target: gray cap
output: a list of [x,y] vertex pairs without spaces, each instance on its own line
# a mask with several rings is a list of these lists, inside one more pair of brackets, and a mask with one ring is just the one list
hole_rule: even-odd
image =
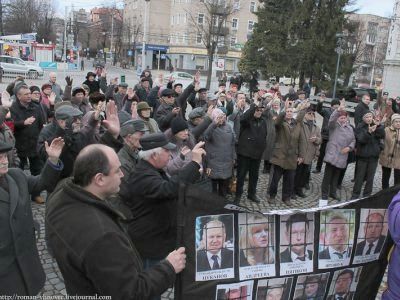
[[70,118],[81,116],[82,116],[83,113],[78,109],[72,106],[66,105],[64,105],[60,107],[55,111],[55,118],[59,120],[64,120]]
[[132,120],[132,116],[127,112],[122,110],[118,112],[118,114],[120,125],[121,126],[126,122],[130,120]]
[[176,148],[176,145],[168,142],[167,138],[164,133],[160,132],[162,133],[157,133],[147,134],[142,137],[139,142],[142,147],[142,151],[143,149],[144,151],[153,149],[161,147],[168,150],[172,150]]
[[127,136],[129,134],[133,134],[136,132],[144,132],[146,131],[145,126],[145,124],[143,120],[129,120],[122,125],[120,131],[120,135],[123,137]]
[[204,109],[205,108],[199,107],[198,107],[194,109],[189,113],[189,119],[192,120],[196,118],[203,117],[204,117],[205,114]]
[[209,92],[207,95],[207,101],[214,101],[218,100],[218,97],[213,93]]

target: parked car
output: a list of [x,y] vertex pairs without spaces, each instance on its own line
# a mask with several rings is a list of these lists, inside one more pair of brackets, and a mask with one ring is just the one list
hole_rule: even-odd
[[[288,86],[294,83],[297,85],[299,84],[299,80],[298,78],[294,79],[290,77],[288,77],[282,76],[284,77],[279,77],[279,84],[282,86]],[[274,84],[276,83],[276,77],[270,77],[269,79],[269,83]]]
[[346,101],[356,102],[360,102],[363,95],[368,94],[370,95],[371,101],[375,99],[376,101],[377,97],[377,91],[373,88],[356,88],[348,87],[346,88],[338,89],[336,95],[336,97],[340,99],[345,98]]
[[5,76],[9,75],[13,76],[18,75],[23,75],[31,79],[36,79],[39,77],[43,76],[44,72],[41,67],[32,63],[26,62],[19,58],[9,56],[1,55],[0,58],[0,64],[2,75]]
[[167,84],[171,76],[174,80],[174,84],[179,83],[180,83],[184,86],[182,87],[185,88],[191,83],[194,81],[194,76],[190,74],[185,72],[181,72],[177,71],[178,72],[173,72],[170,74],[163,77],[165,77],[164,82],[165,80],[165,84]]

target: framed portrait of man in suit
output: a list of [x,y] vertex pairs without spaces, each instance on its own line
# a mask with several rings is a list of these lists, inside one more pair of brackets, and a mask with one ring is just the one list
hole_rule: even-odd
[[293,277],[285,277],[283,278],[276,278],[265,280],[259,280],[258,282],[256,300],[289,300],[293,283]]
[[355,250],[355,255],[353,261],[354,264],[364,263],[379,259],[381,251],[385,244],[388,231],[388,224],[387,209],[371,209],[365,208],[361,209],[360,216],[360,221],[356,245]]
[[267,215],[246,213],[241,213],[238,215],[239,225],[239,270],[240,280],[267,277],[272,277],[276,275],[275,258],[275,216],[271,215]]
[[196,222],[196,281],[202,281],[233,278],[234,276],[234,228],[233,224],[234,218],[233,214],[225,214],[221,215],[213,215],[197,217]]
[[216,300],[252,300],[253,284],[255,283],[251,280],[252,281],[245,281],[237,283],[229,284],[225,284],[217,285],[216,294]]
[[348,268],[335,271],[330,286],[327,298],[327,300],[353,300],[354,296],[359,280],[360,275],[363,267],[356,267],[354,268]]
[[331,273],[323,273],[319,274],[302,275],[297,278],[297,281],[294,294],[294,300],[323,300],[325,296],[328,280]]
[[320,212],[320,229],[319,242],[318,265],[318,269],[337,268],[335,267],[347,266],[350,264],[350,260],[353,248],[355,228],[355,209],[335,209],[333,210],[328,210]]
[[313,270],[313,259],[314,237],[314,213],[296,213],[289,215],[284,215],[280,216],[280,274],[281,276],[312,272]]

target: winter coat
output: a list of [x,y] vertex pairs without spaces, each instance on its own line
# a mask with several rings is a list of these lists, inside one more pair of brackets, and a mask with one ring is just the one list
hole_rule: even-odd
[[15,147],[15,138],[10,128],[4,123],[5,124],[0,125],[0,141],[9,144],[13,146],[13,149],[7,152],[7,153],[9,168],[18,167],[19,167],[20,161],[19,157],[18,157],[16,148]]
[[237,145],[239,141],[240,131],[240,124],[241,116],[244,114],[244,110],[238,110],[237,108],[235,109],[234,109],[233,113],[227,117],[227,120],[232,127],[234,131],[236,139],[236,145]]
[[267,130],[267,126],[264,115],[257,119],[254,116],[256,106],[254,103],[250,105],[250,107],[240,118],[240,132],[238,142],[237,153],[243,156],[248,157],[254,159],[261,159],[263,153],[265,148],[266,142]]
[[385,136],[385,131],[383,125],[378,125],[376,129],[373,133],[368,133],[368,124],[361,122],[355,130],[356,144],[356,158],[374,158],[378,159],[380,153],[383,147],[383,140]]
[[119,150],[118,155],[119,160],[121,164],[121,169],[124,175],[125,176],[121,179],[126,181],[129,177],[135,170],[136,165],[139,159],[138,154],[138,150],[134,150],[130,148],[127,144],[124,144],[122,148]]
[[337,120],[339,116],[339,113],[336,109],[332,114],[329,121],[329,140],[327,144],[325,154],[324,161],[338,168],[345,168],[347,164],[348,153],[344,154],[341,153],[341,150],[346,147],[350,147],[352,151],[355,146],[355,137],[353,127],[347,121],[343,126],[338,123]]
[[290,124],[285,120],[286,112],[281,112],[278,117],[275,121],[276,135],[273,152],[271,160],[270,159],[271,164],[277,165],[286,170],[295,170],[297,167],[297,160],[300,156],[300,150],[302,145],[305,141],[302,139],[301,132],[303,129],[303,119],[305,114],[305,110],[302,110],[297,113],[296,119],[292,119]]
[[263,155],[262,159],[269,162],[272,157],[272,154],[275,142],[276,136],[275,122],[274,117],[277,118],[278,114],[279,113],[275,111],[269,108],[268,108],[265,113],[266,115],[267,131],[266,146]]
[[391,126],[385,128],[385,134],[383,151],[380,153],[379,162],[383,167],[396,169],[400,169],[400,130],[397,130]]
[[226,123],[218,127],[213,121],[204,133],[206,157],[206,168],[211,170],[209,177],[212,179],[227,179],[232,177],[232,173],[234,161],[236,159],[235,148],[235,135],[232,127]]
[[72,178],[68,178],[59,184],[54,192],[50,197],[46,215],[46,227],[48,231],[49,241],[54,250],[54,254],[63,277],[68,294],[81,296],[92,295],[106,295],[114,299],[148,299],[161,294],[168,288],[172,286],[175,279],[175,273],[171,264],[165,260],[148,270],[144,271],[141,258],[126,232],[126,223],[130,218],[115,208],[114,199],[102,200],[73,183]]
[[188,122],[188,126],[189,130],[194,137],[196,142],[201,141],[199,140],[204,140],[203,133],[204,135],[204,132],[208,127],[211,124],[212,120],[209,116],[206,115],[201,123],[196,126],[189,120]]
[[387,289],[382,296],[382,300],[395,300],[400,299],[400,274],[399,270],[400,258],[400,228],[399,223],[400,203],[400,194],[398,193],[393,199],[391,203],[388,208],[388,226],[391,238],[392,238],[395,244],[391,253],[390,260],[388,267],[388,274],[387,278],[388,280]]
[[52,88],[52,92],[54,92],[56,96],[55,100],[55,104],[56,103],[63,101],[62,97],[63,93],[63,91],[61,87],[58,83],[53,83],[52,81],[48,81],[48,84],[50,84]]
[[321,101],[319,101],[317,105],[316,110],[323,118],[323,121],[321,131],[321,135],[323,140],[328,140],[329,138],[329,125],[328,127],[330,117],[332,113],[334,110],[331,108],[323,108],[323,102]]
[[173,119],[178,115],[173,113],[172,111],[175,107],[179,107],[175,104],[177,103],[171,104],[162,103],[158,108],[154,116],[155,121],[156,120],[161,131],[166,131],[170,126]]
[[361,101],[356,107],[354,113],[354,123],[356,128],[359,126],[357,125],[363,122],[363,117],[366,113],[371,111],[368,105]]
[[[311,126],[309,124],[305,119],[303,122],[303,127],[301,133],[301,140],[303,141],[300,145],[300,157],[303,158],[303,164],[307,165],[311,165],[313,161],[319,154],[319,146],[322,142],[321,137],[321,132],[319,127],[313,122]],[[315,135],[316,139],[314,142],[310,141],[310,138]]]
[[170,177],[162,170],[157,169],[145,160],[141,159],[136,166],[136,170],[129,179],[127,185],[122,185],[119,194],[134,215],[134,219],[129,224],[129,234],[134,244],[143,258],[161,259],[167,256],[169,252],[175,249],[176,245],[176,200],[178,197],[179,186],[180,182],[185,183],[193,183],[200,178],[200,165],[195,162],[191,162],[181,169],[179,173]]
[[[40,104],[31,101],[27,107],[23,106],[17,98],[13,103],[10,109],[11,117],[14,121],[15,130],[14,134],[16,141],[16,148],[19,156],[22,157],[37,156],[36,146],[39,134],[45,122],[44,122]],[[24,125],[24,121],[31,116],[35,117],[35,121],[30,125]]]
[[122,110],[123,106],[123,101],[126,95],[114,91],[117,89],[117,85],[109,85],[105,94],[107,100],[108,99],[113,99],[115,102],[118,111]]
[[167,174],[171,176],[177,174],[180,170],[182,168],[191,162],[192,156],[190,151],[186,156],[181,155],[181,149],[186,146],[190,149],[193,149],[196,143],[194,138],[190,133],[186,141],[181,140],[177,140],[175,136],[172,133],[170,128],[165,133],[165,134],[169,140],[169,142],[175,144],[176,148],[170,151],[171,156],[165,170]]
[[38,152],[42,160],[47,160],[47,154],[45,150],[45,140],[50,145],[53,139],[57,137],[61,137],[65,140],[65,145],[60,156],[61,161],[64,163],[64,168],[60,177],[65,178],[71,176],[73,169],[73,165],[77,156],[82,149],[88,145],[96,143],[103,143],[113,148],[117,152],[123,145],[121,137],[117,140],[109,133],[107,131],[101,136],[99,141],[95,140],[95,135],[97,124],[97,122],[93,118],[89,126],[83,127],[79,133],[73,133],[69,130],[62,129],[58,124],[56,120],[44,127],[39,136],[37,144]]
[[[86,85],[89,87],[89,95],[90,95],[95,92],[100,92],[100,88],[103,93],[105,93],[107,90],[107,82],[105,77],[100,77],[99,80],[95,80],[91,81],[87,80],[82,83]],[[87,94],[86,96],[88,96]]]
[[150,86],[148,90],[147,91],[144,87],[140,86],[137,90],[136,88],[136,95],[140,98],[138,99],[142,102],[143,101],[147,101],[147,97],[148,97],[150,93],[150,88],[151,90]]
[[46,189],[51,192],[57,183],[62,165],[54,166],[48,162],[43,169],[41,175],[35,176],[26,175],[21,169],[15,168],[11,168],[5,176],[8,184],[8,193],[4,188],[0,187],[0,284],[0,295],[11,295],[15,294],[21,296],[27,295],[36,296],[43,287],[46,279],[39,256],[36,244],[32,212],[30,195],[38,193]]

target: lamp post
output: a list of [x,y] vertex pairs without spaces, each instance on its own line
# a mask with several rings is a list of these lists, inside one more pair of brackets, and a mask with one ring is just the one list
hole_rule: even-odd
[[142,60],[141,64],[142,72],[144,71],[146,66],[145,57],[145,48],[147,37],[147,26],[148,20],[147,22],[148,14],[148,5],[150,1],[151,0],[145,0],[144,20],[143,27],[143,32],[142,51],[142,55],[141,53]]
[[333,96],[331,97],[335,98],[336,96],[336,90],[338,77],[340,62],[341,55],[343,51],[342,46],[344,39],[345,35],[342,33],[338,33],[337,32],[336,37],[338,40],[337,47],[335,50],[338,54],[337,64],[336,68],[334,85],[333,90]]

